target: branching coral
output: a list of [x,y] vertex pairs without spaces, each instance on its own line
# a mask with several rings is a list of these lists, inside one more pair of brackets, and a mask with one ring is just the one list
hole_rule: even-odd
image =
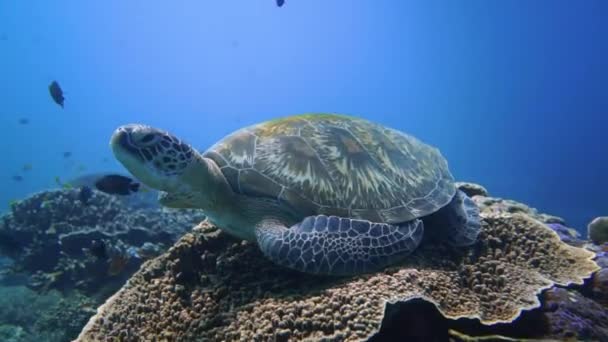
[[[125,206],[117,197],[94,191],[86,203],[82,202],[79,189],[64,190],[40,192],[24,200],[13,204],[11,212],[3,216],[0,226],[0,253],[7,255],[14,259],[15,271],[33,275],[29,284],[30,288],[41,289],[57,288],[63,290],[76,287],[90,292],[109,282],[112,275],[112,260],[129,257],[131,267],[120,275],[128,278],[141,263],[144,255],[129,254],[128,249],[135,251],[150,243],[167,248],[195,224],[204,219],[204,215],[198,211],[189,211],[133,209]],[[95,256],[85,252],[92,250],[96,242],[98,249]],[[120,253],[110,253],[123,245]],[[119,286],[125,280],[115,279],[120,281]]]

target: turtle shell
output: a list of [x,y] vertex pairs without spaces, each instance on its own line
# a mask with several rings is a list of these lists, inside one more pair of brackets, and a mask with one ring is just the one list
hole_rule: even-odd
[[282,118],[247,127],[230,134],[205,152],[204,156],[216,162],[235,192],[249,196],[273,198],[304,215],[326,214],[391,223],[404,222],[430,214],[447,204],[455,194],[454,180],[448,169],[447,163],[438,150],[406,134],[363,119],[331,114],[310,114]]

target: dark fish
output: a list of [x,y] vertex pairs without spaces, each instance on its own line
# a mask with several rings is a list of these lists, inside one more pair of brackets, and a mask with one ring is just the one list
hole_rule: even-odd
[[64,158],[68,158],[72,156],[72,153],[68,151],[64,152],[63,151],[63,156]]
[[85,205],[88,205],[90,199],[93,195],[93,192],[91,188],[87,186],[82,186],[80,189],[78,196],[79,200]]
[[100,259],[107,259],[108,256],[105,242],[102,240],[92,240],[91,242],[91,246],[89,247],[89,251],[95,256]]
[[[124,204],[130,207],[145,208],[158,208],[159,204],[157,199],[158,195],[158,191],[148,187],[141,183],[137,192],[132,193],[127,196],[121,196],[120,200],[124,201]],[[101,179],[109,175],[121,175],[126,177],[130,177],[129,175],[115,172],[95,172],[93,173],[86,173],[78,176],[67,181],[72,187],[77,189],[83,186],[87,186],[96,191],[96,185],[94,184]],[[59,183],[60,188],[62,183]]]
[[22,118],[18,120],[18,123],[22,125],[26,125],[29,124],[29,119],[25,118]]
[[276,3],[278,7],[284,6],[283,5],[285,1],[286,0],[276,0]]
[[103,177],[95,182],[95,187],[99,190],[106,193],[110,194],[121,195],[128,195],[138,191],[140,184],[136,182],[132,179],[128,177],[113,174]]
[[23,181],[23,177],[19,175],[15,175],[11,178],[15,181],[19,182]]
[[55,103],[59,104],[63,109],[64,105],[64,101],[65,99],[63,95],[63,92],[57,81],[53,81],[49,86],[49,91],[51,96]]
[[28,164],[24,164],[22,168],[22,171],[31,171],[33,167],[32,164],[26,163]]

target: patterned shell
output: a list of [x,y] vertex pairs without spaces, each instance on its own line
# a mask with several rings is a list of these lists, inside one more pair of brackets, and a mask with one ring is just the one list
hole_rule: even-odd
[[251,196],[273,198],[288,206],[303,216],[319,214],[334,215],[390,223],[403,222],[430,214],[448,203],[455,193],[454,180],[448,169],[446,161],[437,150],[406,134],[359,118],[329,114],[310,114],[277,119],[241,129],[224,138],[205,152],[204,156],[215,161],[236,193]]

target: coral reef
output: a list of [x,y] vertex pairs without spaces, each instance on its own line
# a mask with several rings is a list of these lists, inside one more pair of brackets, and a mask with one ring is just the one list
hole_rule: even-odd
[[0,341],[26,342],[35,341],[60,342],[67,341],[76,337],[87,320],[94,311],[97,302],[79,293],[74,292],[67,296],[55,290],[51,290],[44,294],[39,293],[22,286],[0,287]]
[[538,212],[540,211],[527,205],[513,200],[491,197],[486,189],[480,185],[472,183],[457,182],[457,186],[466,193],[473,198],[474,202],[479,206],[481,211],[485,213],[519,213],[527,215],[536,219],[544,223],[558,234],[561,240],[573,246],[581,247],[586,243],[581,238],[581,234],[575,229],[566,226],[566,222],[563,218]]
[[150,210],[125,207],[117,197],[93,190],[84,203],[80,188],[64,190],[41,192],[12,205],[11,212],[3,216],[0,225],[0,252],[14,259],[13,273],[31,274],[28,286],[37,289],[55,288],[63,290],[74,288],[94,293],[100,287],[111,283],[109,293],[114,292],[139,266],[144,260],[169,247],[185,232],[205,218],[199,211]]
[[[25,342],[38,340],[51,341],[65,341],[75,338],[97,306],[122,286],[144,261],[160,254],[172,245],[179,237],[205,217],[199,211],[185,210],[153,209],[145,205],[137,206],[126,206],[124,199],[89,189],[84,197],[81,189],[64,189],[38,193],[22,201],[12,204],[11,212],[2,217],[0,223],[0,253],[11,258],[1,258],[0,291],[0,340]],[[26,284],[28,288],[13,285]]]
[[25,331],[22,327],[8,324],[2,324],[0,327],[0,341],[9,342],[21,342],[27,339],[27,335]]
[[588,224],[588,238],[596,244],[602,244],[608,242],[608,217],[597,217]]
[[525,214],[547,224],[559,224],[564,225],[566,224],[564,219],[559,217],[541,213],[538,210],[527,205],[513,200],[482,196],[475,196],[473,199],[475,203],[479,206],[482,213],[518,213]]
[[165,254],[144,264],[123,288],[102,305],[80,334],[80,341],[96,341],[114,337],[123,340],[149,339],[188,340],[271,340],[280,341],[310,339],[337,340],[360,340],[372,337],[380,330],[386,308],[418,298],[434,304],[443,317],[476,319],[485,324],[512,322],[522,311],[539,307],[538,293],[555,285],[582,284],[598,267],[592,260],[594,253],[562,243],[558,235],[542,223],[526,215],[487,211],[482,214],[482,231],[479,242],[470,249],[458,249],[430,242],[425,243],[406,261],[379,273],[350,278],[315,277],[281,268],[266,260],[253,244],[234,240],[207,223],[201,225],[185,236]]
[[513,200],[494,197],[491,197],[486,188],[478,184],[466,182],[456,182],[456,186],[474,200],[475,203],[479,206],[481,211],[485,213],[521,213],[532,217],[544,223],[551,224],[559,224],[566,228],[564,219],[559,217],[541,213],[538,210],[527,205]]

